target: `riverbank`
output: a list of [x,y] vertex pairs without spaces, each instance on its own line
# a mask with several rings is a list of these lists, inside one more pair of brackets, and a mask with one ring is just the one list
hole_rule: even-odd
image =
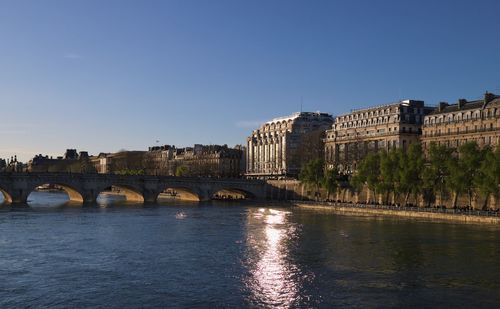
[[451,221],[461,223],[486,224],[500,224],[500,214],[495,214],[487,215],[480,211],[461,212],[450,209],[417,208],[374,205],[366,205],[342,203],[312,202],[293,201],[292,205],[299,208],[316,210],[329,211],[345,215],[368,216],[383,216],[400,217],[417,219],[434,220]]

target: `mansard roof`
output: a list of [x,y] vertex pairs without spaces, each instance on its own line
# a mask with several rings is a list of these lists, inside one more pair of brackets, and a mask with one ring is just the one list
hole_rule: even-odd
[[439,106],[433,111],[428,115],[434,115],[454,112],[461,111],[473,110],[478,109],[483,109],[489,106],[497,106],[500,102],[500,96],[486,92],[484,99],[469,101],[460,98],[458,102],[453,104],[442,103],[441,109]]

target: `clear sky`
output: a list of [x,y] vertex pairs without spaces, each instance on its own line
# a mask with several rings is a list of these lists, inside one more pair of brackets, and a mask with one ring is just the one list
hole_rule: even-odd
[[135,1],[116,0],[52,1],[0,0],[0,158],[16,154],[25,161],[37,153],[60,155],[69,147],[88,151],[92,154],[123,149],[140,150],[159,143],[183,146],[195,143],[230,144],[244,143],[246,136],[263,121],[298,111],[303,100],[303,110],[340,114],[355,108],[392,102],[406,98],[423,99],[429,104],[445,101],[454,102],[459,98],[476,99],[487,90],[500,93],[500,26],[498,22],[499,0],[368,1],[272,0],[251,1],[223,0]]

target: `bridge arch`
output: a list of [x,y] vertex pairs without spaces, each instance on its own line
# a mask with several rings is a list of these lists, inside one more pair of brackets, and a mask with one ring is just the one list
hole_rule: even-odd
[[187,187],[181,186],[169,185],[159,194],[158,198],[161,199],[174,199],[186,201],[199,201],[201,200],[200,195],[195,189]]
[[10,194],[5,190],[0,187],[0,205],[3,204],[8,204],[12,203],[12,198]]
[[81,203],[84,201],[83,194],[74,186],[64,183],[57,182],[53,183],[51,182],[47,182],[45,183],[40,183],[35,185],[31,187],[26,196],[27,200],[29,200],[29,196],[34,192],[38,191],[41,186],[47,185],[62,189],[68,196],[69,200],[73,202],[76,202]]
[[107,194],[121,196],[125,197],[127,202],[131,202],[144,203],[144,197],[142,191],[134,186],[121,184],[113,184],[108,186],[100,188],[97,193],[96,200],[100,197],[103,198],[102,194]]
[[255,199],[256,195],[251,192],[250,191],[239,188],[231,187],[224,187],[216,190],[212,193],[211,198],[211,199],[218,200],[242,200]]

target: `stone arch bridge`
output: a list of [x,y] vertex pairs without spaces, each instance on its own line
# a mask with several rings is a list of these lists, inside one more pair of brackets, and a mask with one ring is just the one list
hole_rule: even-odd
[[201,201],[210,200],[217,192],[224,191],[236,192],[248,198],[257,199],[264,199],[270,196],[268,186],[264,181],[239,179],[196,178],[192,177],[152,176],[129,176],[109,174],[80,174],[58,173],[0,173],[0,192],[4,197],[4,201],[8,203],[26,203],[29,194],[39,186],[46,184],[51,184],[60,186],[68,193],[70,200],[86,203],[94,203],[100,193],[107,190],[111,187],[116,187],[131,201],[143,201],[147,203],[155,203],[160,193],[167,189],[177,190],[187,192]]

